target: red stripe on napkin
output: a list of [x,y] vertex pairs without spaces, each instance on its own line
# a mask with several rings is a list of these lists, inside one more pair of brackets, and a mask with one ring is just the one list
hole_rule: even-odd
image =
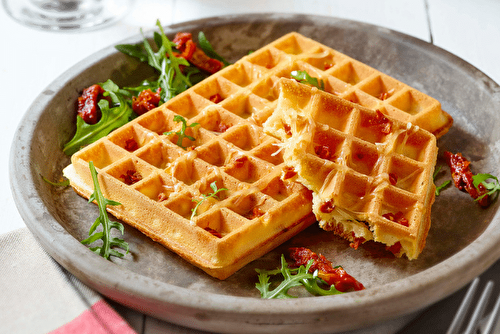
[[119,334],[137,334],[120,315],[103,300],[100,300],[92,305],[91,309],[85,311],[70,322],[49,333],[51,334],[108,334],[112,333]]

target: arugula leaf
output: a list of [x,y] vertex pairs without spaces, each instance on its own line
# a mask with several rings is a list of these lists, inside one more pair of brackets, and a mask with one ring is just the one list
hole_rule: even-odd
[[[126,87],[121,89],[110,80],[100,85],[105,89],[105,96],[110,96],[113,103],[112,107],[104,98],[98,102],[102,116],[99,122],[91,125],[84,122],[82,118],[77,116],[75,136],[63,147],[64,154],[71,155],[76,152],[82,147],[91,143],[105,136],[113,130],[123,125],[136,115],[132,109],[132,99],[144,90],[149,89],[153,91],[160,89],[160,105],[202,80],[207,76],[183,58],[174,56],[175,44],[167,38],[159,20],[155,23],[161,32],[154,32],[153,40],[157,51],[154,51],[148,40],[144,37],[142,43],[134,45],[122,44],[114,46],[117,50],[142,62],[146,62],[158,72],[158,79],[150,81],[146,80],[136,87]],[[202,32],[202,38],[205,48],[212,48]]]
[[[300,286],[303,279],[310,279],[315,277],[307,271],[314,261],[311,260],[306,267],[301,266],[296,270],[292,270],[288,268],[288,265],[283,254],[281,257],[281,267],[280,272],[283,276],[283,280],[274,290],[270,290],[271,283],[269,283],[269,276],[270,272],[265,270],[256,269],[258,273],[259,283],[256,283],[256,287],[260,292],[262,298],[269,299],[275,299],[297,298],[287,293],[293,287]],[[291,274],[296,271],[295,275]]]
[[444,181],[441,185],[437,186],[436,184],[435,195],[435,196],[439,196],[441,191],[445,189],[446,188],[451,185],[451,181],[450,180],[446,180],[448,181]]
[[[441,191],[448,187],[451,183],[451,181],[450,180],[446,180],[448,181],[444,181],[440,186],[436,185],[435,194],[435,196],[439,196]],[[437,177],[442,168],[442,166],[438,166],[438,168],[434,171],[433,178],[435,184],[435,182]]]
[[208,194],[202,194],[202,198],[201,200],[191,199],[195,202],[197,202],[197,205],[192,210],[192,214],[190,218],[191,221],[195,216],[196,216],[198,208],[203,202],[209,198],[214,198],[218,199],[218,198],[217,194],[222,191],[227,190],[229,189],[223,188],[218,189],[216,183],[216,181],[213,181],[210,185],[211,189],[212,187],[213,192]]
[[160,34],[155,35],[155,40],[159,48],[157,52],[154,52],[145,37],[143,44],[148,57],[148,64],[159,71],[160,75],[158,80],[164,102],[168,101],[168,100],[192,86],[192,85],[187,76],[184,75],[181,69],[181,66],[189,67],[190,65],[188,61],[183,58],[179,58],[174,56],[172,48],[175,46],[166,36],[159,20],[157,20],[156,24],[160,30]]
[[150,82],[148,88],[154,91],[161,87],[160,96],[161,94],[162,104],[193,85],[193,83],[190,79],[191,75],[201,72],[183,58],[174,56],[173,51],[175,44],[168,39],[159,20],[155,23],[161,32],[154,32],[153,39],[157,51],[155,52],[146,37],[144,36],[142,44],[132,45],[123,44],[115,46],[116,49],[123,53],[133,57],[138,58],[141,62],[145,62],[157,71],[159,75],[158,80]]
[[164,132],[164,135],[170,135],[174,134],[178,136],[177,145],[185,150],[187,149],[182,144],[183,139],[186,138],[192,141],[195,141],[195,138],[186,134],[185,132],[186,132],[187,127],[194,127],[200,124],[198,123],[192,123],[188,126],[185,118],[179,115],[175,115],[173,119],[175,123],[176,122],[182,122],[181,130],[177,132],[170,131],[168,132]]
[[[113,206],[120,205],[120,203],[112,200],[106,199],[102,193],[98,182],[97,173],[92,161],[90,161],[89,166],[94,186],[94,191],[90,197],[88,202],[96,201],[100,214],[91,227],[89,231],[89,237],[81,242],[83,244],[88,245],[98,240],[102,240],[102,245],[90,248],[91,250],[104,258],[109,260],[110,256],[122,257],[125,255],[111,247],[119,247],[126,251],[127,255],[129,251],[129,244],[122,239],[111,237],[110,233],[112,228],[119,230],[123,236],[124,228],[122,224],[118,222],[114,222],[109,219],[106,208],[109,205]],[[96,232],[98,225],[102,225],[102,232]]]
[[[500,192],[500,183],[497,177],[493,175],[487,173],[485,174],[481,174],[473,175],[472,177],[473,181],[473,185],[477,188],[481,183],[489,191],[476,199],[474,200],[477,201],[481,199],[485,196],[490,196],[498,192]],[[490,179],[494,180],[492,182],[488,182],[486,181]]]
[[116,49],[121,52],[127,55],[137,58],[142,62],[146,62],[148,59],[148,57],[146,53],[140,44],[134,45],[124,44],[120,44],[115,46]]
[[435,170],[433,174],[433,179],[435,180],[437,177],[442,168],[442,166],[438,166]]
[[319,89],[324,91],[325,89],[325,85],[323,80],[318,80],[318,78],[311,77],[306,71],[302,71],[296,70],[291,72],[291,77],[301,83],[308,84],[313,86]]
[[213,48],[211,44],[207,39],[205,35],[201,30],[198,35],[198,38],[199,44],[201,48],[205,53],[205,54],[211,58],[221,61],[225,66],[229,66],[231,64],[227,61],[216,52]]
[[[283,254],[281,257],[281,269],[268,271],[266,270],[257,269],[259,282],[256,283],[256,287],[260,292],[262,298],[269,299],[278,298],[276,299],[296,298],[296,296],[291,295],[287,292],[293,287],[300,286],[304,286],[308,292],[314,295],[329,295],[342,294],[342,292],[338,291],[333,284],[328,290],[320,287],[318,283],[324,282],[317,277],[318,273],[317,269],[313,274],[309,272],[311,266],[314,262],[314,260],[309,261],[306,266],[301,266],[298,268],[290,269]],[[270,281],[270,275],[276,275],[280,273],[283,277],[283,279],[279,285],[271,291],[270,289],[271,285]]]
[[134,114],[132,109],[125,99],[124,92],[115,84],[110,79],[104,83],[100,84],[105,91],[104,96],[109,96],[113,104],[111,107],[106,99],[101,99],[98,104],[101,110],[101,119],[95,124],[88,124],[79,116],[77,116],[76,128],[76,132],[72,139],[63,147],[64,154],[71,155],[76,152],[82,147],[92,143],[100,138],[105,136],[115,129],[127,123],[132,118]]
[[44,181],[49,184],[53,186],[57,186],[66,187],[70,185],[70,181],[67,179],[64,180],[59,182],[55,182],[51,181],[45,177],[46,176],[41,175],[43,181]]
[[323,296],[340,294],[344,293],[336,289],[335,285],[332,284],[329,288],[330,289],[324,289],[319,286],[318,282],[321,282],[322,280],[318,278],[314,279],[306,279],[301,282],[307,290],[310,293],[317,296]]

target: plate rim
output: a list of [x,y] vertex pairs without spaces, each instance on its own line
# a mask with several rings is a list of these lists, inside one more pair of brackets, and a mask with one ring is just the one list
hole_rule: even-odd
[[[56,238],[48,230],[34,224],[41,217],[53,220],[50,227],[57,231],[57,220],[46,210],[42,200],[38,198],[27,198],[26,194],[38,193],[34,183],[35,172],[30,162],[31,140],[22,140],[22,134],[35,128],[40,117],[53,97],[45,91],[59,89],[79,75],[85,68],[117,52],[111,45],[83,59],[59,76],[40,93],[25,113],[15,133],[9,157],[9,168],[11,188],[16,205],[26,225],[45,250],[59,263],[64,262],[66,255],[75,256],[74,251],[89,259],[86,269],[62,265],[84,282],[105,295],[126,304],[120,297],[120,292],[131,295],[145,296],[153,303],[168,305],[177,305],[190,310],[212,314],[227,314],[223,317],[226,322],[230,316],[236,314],[250,314],[268,319],[265,315],[294,317],[290,309],[296,310],[300,306],[301,314],[323,313],[359,309],[361,304],[368,310],[383,305],[391,314],[391,318],[415,311],[447,296],[458,290],[478,275],[477,271],[463,271],[473,263],[475,268],[482,272],[500,258],[500,251],[490,235],[497,235],[496,241],[500,240],[500,234],[495,227],[499,225],[499,212],[497,211],[488,227],[470,244],[460,251],[432,267],[403,279],[394,281],[381,286],[337,296],[323,297],[305,297],[308,301],[313,299],[315,303],[303,303],[304,298],[288,300],[276,300],[270,301],[249,297],[231,296],[205,292],[200,296],[200,292],[176,286],[138,274],[116,264],[107,261],[92,253],[61,226],[62,234],[58,233]],[[491,92],[500,88],[492,79],[471,64],[443,49],[415,37],[399,32],[367,23],[347,19],[327,17],[341,26],[347,24],[361,27],[365,29],[379,29],[384,34],[390,34],[431,54],[437,53],[452,60],[458,69],[482,76],[490,85]],[[183,22],[165,26],[166,33],[201,25],[220,25],[235,21],[244,22],[252,20],[271,21],[278,19],[313,19],[322,16],[314,15],[267,13],[259,14],[238,14],[213,17]],[[415,306],[409,306],[403,310],[391,308],[392,300],[401,295],[401,290],[405,290],[405,295],[417,296],[424,288],[426,302]],[[96,269],[105,264],[111,266],[112,273],[128,274],[128,278],[121,284],[116,286],[105,281],[109,271],[105,274]],[[478,260],[467,259],[470,252],[480,252],[488,254]],[[440,269],[456,277],[452,288],[448,278],[439,273]],[[128,43],[134,40],[138,40],[143,37],[138,34],[123,40],[119,43]],[[162,298],[153,290],[148,290],[152,284],[162,290]],[[166,320],[186,326],[190,325],[167,316]],[[81,245],[67,255],[68,247],[61,245]],[[452,269],[447,264],[458,261],[464,263]],[[287,324],[270,324],[274,329],[276,326],[287,327]],[[433,291],[435,298],[429,298],[429,290]],[[137,285],[136,279],[142,280],[144,284]],[[61,244],[53,242],[62,237]],[[89,280],[90,276],[95,279],[98,284]],[[375,303],[373,295],[379,297]],[[30,172],[25,176],[22,171]],[[31,191],[25,191],[28,185]],[[429,280],[429,274],[433,279]]]

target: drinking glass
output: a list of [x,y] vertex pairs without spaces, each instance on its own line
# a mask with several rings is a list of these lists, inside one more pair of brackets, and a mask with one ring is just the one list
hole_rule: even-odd
[[115,22],[124,16],[130,8],[134,0],[2,0],[3,7],[10,16],[21,24],[39,29],[55,31],[73,31],[90,30],[105,26]]

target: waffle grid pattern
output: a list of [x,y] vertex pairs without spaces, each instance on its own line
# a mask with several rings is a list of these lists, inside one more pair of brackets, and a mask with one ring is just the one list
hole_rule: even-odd
[[[88,165],[91,160],[97,168],[104,195],[121,203],[121,206],[107,208],[111,213],[182,256],[214,277],[224,279],[249,262],[261,256],[314,222],[310,191],[299,183],[280,179],[285,162],[278,146],[280,141],[264,133],[262,126],[275,109],[279,93],[276,83],[281,77],[288,77],[293,69],[303,69],[325,81],[327,91],[373,107],[382,102],[384,111],[394,111],[404,119],[415,117],[416,124],[427,106],[433,108],[429,117],[441,111],[438,102],[376,71],[314,41],[295,33],[290,33],[215,74],[164,104],[116,130],[109,135],[73,155],[71,164],[65,172],[75,190],[87,198],[93,189]],[[184,150],[177,145],[178,135],[164,135],[165,132],[179,132],[181,124],[174,121],[175,114],[184,117],[188,124],[199,123],[199,127],[187,128],[186,134],[195,137],[194,143],[185,138],[181,144],[189,149]],[[228,189],[218,193],[218,199],[209,198],[198,207],[196,217],[191,219],[191,211],[202,197],[212,192],[210,184],[215,181],[218,188]],[[380,100],[372,95],[390,93],[390,98]],[[369,82],[379,82],[378,88],[365,88]]]
[[[282,79],[279,84],[281,93],[276,110],[264,125],[265,132],[278,134],[284,143],[284,159],[298,174],[297,180],[313,191],[314,203],[313,210],[323,228],[333,230],[350,239],[361,236],[366,240],[380,241],[391,246],[400,241],[403,250],[398,255],[406,254],[411,259],[416,258],[423,248],[430,223],[430,209],[434,199],[433,173],[437,155],[436,137],[417,126],[387,118],[387,123],[382,122],[381,114],[292,80]],[[390,124],[390,131],[384,130],[385,124]]]
[[323,81],[325,86],[325,91],[370,109],[379,110],[384,114],[403,122],[409,122],[423,128],[439,137],[445,134],[454,122],[451,116],[441,109],[441,104],[435,99],[367,65],[322,44],[296,33],[291,33],[274,42],[270,46],[247,58],[251,63],[260,65],[271,69],[272,73],[264,84],[253,91],[260,96],[272,100],[277,98],[276,90],[271,91],[267,88],[270,82],[275,82],[281,77],[290,78],[292,70],[305,71],[313,77]]

